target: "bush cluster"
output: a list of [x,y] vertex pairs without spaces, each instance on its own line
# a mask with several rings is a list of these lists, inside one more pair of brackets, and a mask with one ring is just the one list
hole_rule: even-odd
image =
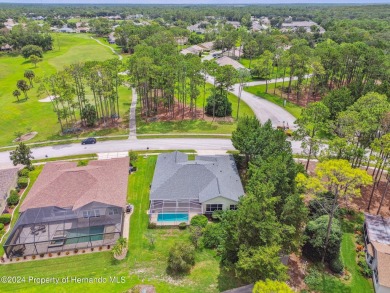
[[26,188],[28,184],[28,178],[24,177],[20,177],[17,182],[18,187],[21,188]]
[[0,223],[5,224],[9,224],[11,220],[11,214],[2,214],[0,217]]
[[191,226],[196,226],[204,228],[207,225],[208,221],[207,217],[203,215],[195,215],[191,220],[190,222]]

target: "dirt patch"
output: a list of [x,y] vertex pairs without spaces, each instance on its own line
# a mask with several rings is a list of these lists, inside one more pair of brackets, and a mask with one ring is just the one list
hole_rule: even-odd
[[12,141],[15,142],[21,142],[30,140],[34,138],[38,133],[39,132],[30,132],[25,134],[20,137],[19,137]]
[[184,104],[177,101],[175,101],[175,105],[173,107],[174,110],[168,111],[166,107],[161,103],[157,106],[157,114],[153,115],[153,117],[146,117],[146,115],[142,115],[143,120],[147,122],[164,121],[172,121],[193,120],[199,120],[221,122],[232,122],[235,120],[231,116],[227,117],[213,117],[208,115],[204,113],[203,109],[195,108],[191,109],[190,105],[182,105]]
[[301,256],[302,257],[295,255],[297,254],[292,254],[289,256],[288,267],[288,271],[289,279],[287,282],[289,286],[298,292],[302,290],[308,289],[308,288],[304,281],[308,266],[308,261],[306,260]]

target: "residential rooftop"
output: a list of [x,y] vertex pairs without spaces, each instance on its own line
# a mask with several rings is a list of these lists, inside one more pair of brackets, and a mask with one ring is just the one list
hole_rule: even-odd
[[54,206],[61,208],[71,208],[75,210],[91,202],[98,202],[118,206],[124,206],[126,202],[128,179],[128,175],[129,157],[105,160],[90,161],[88,165],[78,167],[76,162],[52,162],[46,164],[34,185],[33,185],[19,211],[23,212],[28,209]]
[[196,156],[195,160],[189,161],[187,155],[178,151],[171,153],[159,154],[152,183],[150,199],[155,200],[197,199],[202,203],[218,196],[224,197],[236,201],[244,194],[244,192],[233,157],[229,155],[211,156]]

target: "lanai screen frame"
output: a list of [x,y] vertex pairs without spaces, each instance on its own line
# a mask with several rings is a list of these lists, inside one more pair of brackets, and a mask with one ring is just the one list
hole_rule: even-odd
[[159,199],[150,199],[149,213],[150,215],[154,214],[165,213],[178,213],[182,212],[202,214],[202,203],[200,203],[198,199],[165,199],[167,200]]
[[[97,203],[92,203],[74,211],[70,208],[65,209],[52,206],[39,208],[29,209],[23,212],[13,228],[4,245],[4,249],[8,258],[59,252],[107,245],[113,245],[122,234],[124,218],[124,213],[122,207],[108,205]],[[78,236],[70,237],[60,237],[53,240],[53,236],[59,231],[65,231],[69,232],[70,230]],[[84,216],[83,211],[95,210],[106,211],[98,216]],[[32,233],[32,227],[41,227],[45,225],[45,229],[39,230],[37,235]],[[100,227],[103,226],[103,231],[95,233],[91,231],[91,227]],[[60,246],[52,246],[54,241],[64,239],[64,244]],[[62,230],[49,230],[55,226],[58,227],[62,225]],[[20,242],[23,231],[26,238]],[[81,231],[85,232],[87,228],[88,234],[81,234]],[[66,244],[68,240],[74,241],[74,243]],[[20,252],[21,248],[23,250],[22,255]],[[31,231],[31,235],[29,235],[29,228]],[[25,255],[24,251],[28,251]],[[101,237],[102,239],[96,240]],[[42,235],[39,237],[35,236]]]

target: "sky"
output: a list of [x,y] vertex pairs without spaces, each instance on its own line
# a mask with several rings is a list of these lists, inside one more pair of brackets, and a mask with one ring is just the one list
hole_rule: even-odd
[[295,4],[299,3],[306,4],[312,3],[310,4],[390,4],[390,0],[0,0],[0,3],[39,3],[44,4],[48,3],[65,4],[233,4],[237,5],[242,4]]

